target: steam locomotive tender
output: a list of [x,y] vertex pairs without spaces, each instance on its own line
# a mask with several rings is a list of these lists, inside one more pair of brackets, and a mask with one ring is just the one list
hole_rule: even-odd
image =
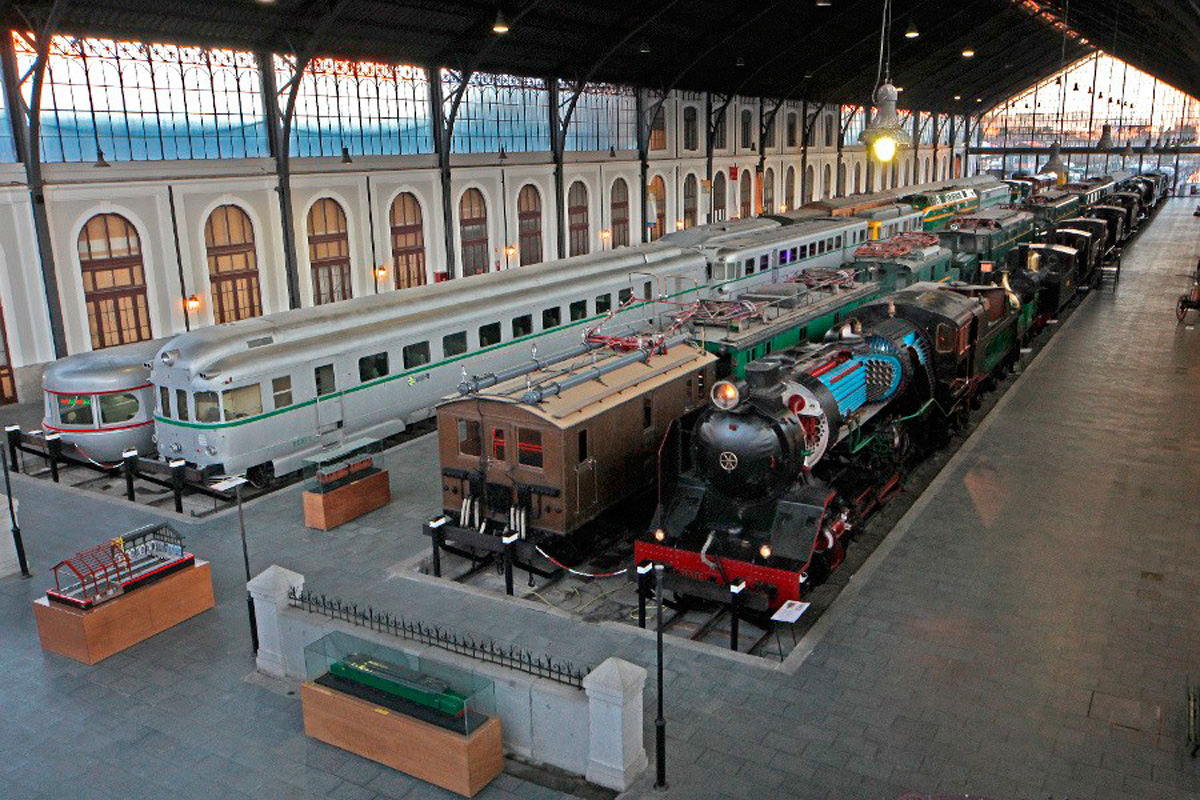
[[696,418],[689,439],[690,460],[665,495],[648,533],[635,543],[635,563],[662,562],[673,572],[673,587],[693,585],[695,594],[711,596],[711,585],[730,586],[742,580],[751,594],[765,596],[767,610],[801,598],[841,564],[853,530],[899,484],[905,469],[960,418],[980,384],[1012,363],[1018,352],[1019,301],[1007,287],[923,282],[855,310],[825,345],[787,350],[748,365],[744,383],[720,382],[713,387],[710,406]]

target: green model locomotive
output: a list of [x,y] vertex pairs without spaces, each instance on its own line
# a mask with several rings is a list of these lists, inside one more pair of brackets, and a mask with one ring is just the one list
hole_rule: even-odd
[[400,665],[380,660],[361,653],[353,653],[330,665],[330,673],[338,677],[435,710],[454,717],[462,716],[467,711],[467,696],[454,690],[445,682]]

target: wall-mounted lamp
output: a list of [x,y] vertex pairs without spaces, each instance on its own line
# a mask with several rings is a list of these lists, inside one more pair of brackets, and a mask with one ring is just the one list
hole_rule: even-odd
[[912,39],[918,38],[920,34],[915,24],[915,21],[910,20],[909,25],[905,33],[905,38]]
[[504,249],[505,256],[509,258],[516,256],[517,251],[516,246],[512,245],[507,245]]
[[967,58],[973,58],[975,55],[975,51],[969,48],[965,49],[961,52],[962,57]]
[[615,146],[610,146],[610,150],[609,155],[610,158],[616,158],[617,154],[616,153]]
[[347,146],[343,144],[341,150],[342,150],[341,161],[343,163],[352,163],[353,161]]
[[199,310],[201,305],[201,300],[197,294],[191,294],[186,301],[186,307],[189,312],[194,312]]
[[383,280],[387,277],[388,271],[386,267],[380,266],[375,269],[374,272],[375,278],[379,280]]
[[678,230],[682,230],[684,227],[684,219],[680,218],[676,220],[676,226]]
[[608,241],[611,237],[611,231],[608,229],[601,229],[599,232],[599,238],[603,241]]
[[507,160],[508,157],[505,148],[502,144],[499,149],[499,153],[498,156],[499,160]]
[[498,35],[503,35],[509,32],[510,28],[509,24],[501,10],[498,10],[492,27],[492,32]]

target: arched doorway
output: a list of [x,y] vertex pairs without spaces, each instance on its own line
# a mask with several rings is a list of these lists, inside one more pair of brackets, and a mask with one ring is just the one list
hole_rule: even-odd
[[785,174],[784,197],[784,202],[787,211],[794,210],[796,206],[795,199],[795,170],[793,166],[788,166]]
[[775,183],[775,178],[773,168],[768,167],[764,172],[763,185],[763,213],[768,214],[774,213]]
[[839,162],[837,169],[836,196],[843,197],[846,193],[846,166],[844,162]]
[[332,198],[320,198],[310,209],[307,220],[309,252],[312,280],[314,304],[318,305],[352,298],[352,291],[347,218],[340,204]]
[[666,230],[666,199],[665,182],[661,176],[655,176],[650,182],[648,189],[648,199],[649,209],[648,214],[651,218],[652,223],[649,229],[649,240],[654,241],[662,237]]
[[684,178],[683,191],[683,228],[694,227],[697,223],[698,187],[698,182],[695,174],[690,173]]
[[586,255],[590,249],[589,218],[588,213],[588,193],[586,185],[581,181],[574,181],[568,191],[568,220],[569,256]]
[[630,243],[630,225],[628,185],[624,179],[618,178],[613,182],[611,190],[611,239],[613,247],[626,246]]
[[715,222],[725,220],[727,215],[726,196],[727,190],[724,172],[719,171],[713,176],[712,187],[712,220]]
[[539,263],[543,257],[542,230],[542,210],[540,193],[534,185],[526,184],[518,193],[518,225],[519,265],[524,266]]
[[460,200],[459,211],[460,244],[463,277],[486,273],[489,269],[488,258],[489,246],[487,224],[487,211],[484,196],[478,189],[470,188],[465,191]]
[[393,285],[396,290],[424,285],[427,281],[426,268],[426,255],[423,234],[423,217],[420,204],[414,193],[402,192],[392,202],[389,213],[393,271]]
[[802,195],[802,203],[806,205],[812,201],[812,195],[814,190],[815,174],[814,165],[810,164],[806,166],[805,177]]
[[256,317],[262,315],[261,298],[253,225],[245,211],[235,205],[229,204],[216,207],[209,216],[205,226],[205,246],[215,322],[221,323]]
[[106,213],[94,216],[83,226],[77,242],[92,346],[94,350],[152,338],[145,283],[145,272],[139,236],[133,224],[121,215]]
[[859,194],[861,191],[861,163],[856,162],[854,166],[854,177],[853,190],[854,194]]
[[832,195],[832,168],[830,164],[825,164],[823,169],[822,192],[822,197],[826,199],[830,198]]
[[751,173],[747,170],[742,172],[740,180],[739,198],[740,204],[740,217],[744,219],[749,218],[753,215],[753,199],[752,195],[753,191]]

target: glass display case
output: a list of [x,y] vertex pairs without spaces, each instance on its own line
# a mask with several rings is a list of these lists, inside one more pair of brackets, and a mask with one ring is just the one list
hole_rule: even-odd
[[305,490],[319,494],[328,493],[378,474],[384,470],[384,460],[382,452],[382,440],[364,437],[348,441],[304,459]]
[[496,715],[495,682],[465,670],[439,663],[345,633],[334,631],[305,648],[306,675],[311,682],[464,735],[469,735]]

